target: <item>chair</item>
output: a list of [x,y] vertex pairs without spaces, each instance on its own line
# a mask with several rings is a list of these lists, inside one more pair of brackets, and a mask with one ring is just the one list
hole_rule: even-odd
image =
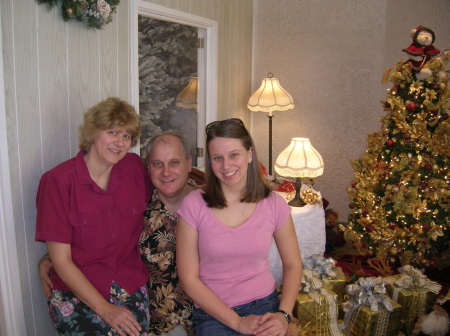
[[205,173],[202,171],[196,168],[192,168],[192,170],[189,174],[189,178],[195,181],[195,183],[199,186],[204,185],[205,183]]

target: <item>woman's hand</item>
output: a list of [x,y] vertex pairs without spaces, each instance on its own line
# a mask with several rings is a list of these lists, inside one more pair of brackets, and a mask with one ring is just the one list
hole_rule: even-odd
[[250,316],[242,317],[240,320],[235,330],[237,333],[242,334],[249,335],[253,335],[256,329],[259,327],[260,323],[261,316],[257,315],[248,315]]
[[76,297],[88,306],[94,311],[121,336],[133,335],[139,335],[141,328],[139,324],[130,311],[123,307],[117,306],[108,302],[89,281],[77,266],[73,263],[71,253],[71,246],[67,244],[47,241],[46,243],[49,254],[55,269],[61,279]]
[[123,307],[117,306],[113,304],[105,302],[105,303],[98,307],[96,307],[96,311],[99,316],[109,325],[116,330],[119,335],[124,336],[130,335],[131,336],[140,336],[141,327],[134,317],[132,313],[127,309]]
[[53,286],[49,273],[53,265],[48,253],[47,252],[40,260],[38,265],[39,275],[42,285],[42,289],[47,299],[49,299],[50,298]]
[[259,336],[265,336],[269,335],[274,336],[285,336],[288,330],[289,324],[288,322],[282,313],[267,313],[262,315],[259,323],[260,325],[254,332],[253,334]]

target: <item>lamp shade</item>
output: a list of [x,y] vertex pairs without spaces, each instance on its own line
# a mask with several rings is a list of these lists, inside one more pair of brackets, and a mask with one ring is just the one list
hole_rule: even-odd
[[289,146],[282,151],[277,158],[274,166],[275,170],[279,175],[289,177],[317,177],[323,174],[324,164],[321,156],[317,150],[312,147],[309,139],[305,138],[292,138]]
[[260,112],[269,112],[270,114],[274,111],[285,111],[294,108],[293,98],[287,91],[282,88],[277,78],[270,77],[270,73],[268,77],[263,79],[262,83],[260,87],[250,98],[248,102],[247,106],[251,111]]
[[191,78],[187,86],[181,90],[178,94],[176,98],[176,106],[177,106],[188,109],[197,109],[198,106],[197,103],[198,77],[191,77]]

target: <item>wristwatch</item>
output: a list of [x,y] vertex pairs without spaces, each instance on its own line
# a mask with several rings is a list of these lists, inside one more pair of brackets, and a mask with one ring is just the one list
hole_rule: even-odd
[[286,312],[282,310],[277,310],[276,312],[282,313],[284,317],[285,317],[289,324],[291,321],[291,316]]

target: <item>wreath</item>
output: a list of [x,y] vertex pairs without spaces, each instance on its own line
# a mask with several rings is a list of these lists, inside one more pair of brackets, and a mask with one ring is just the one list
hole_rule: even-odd
[[87,28],[100,29],[105,25],[112,21],[112,14],[116,12],[116,7],[120,2],[120,0],[35,0],[40,4],[46,4],[48,9],[50,10],[59,3],[61,3],[62,16],[65,21],[76,20],[84,23]]

